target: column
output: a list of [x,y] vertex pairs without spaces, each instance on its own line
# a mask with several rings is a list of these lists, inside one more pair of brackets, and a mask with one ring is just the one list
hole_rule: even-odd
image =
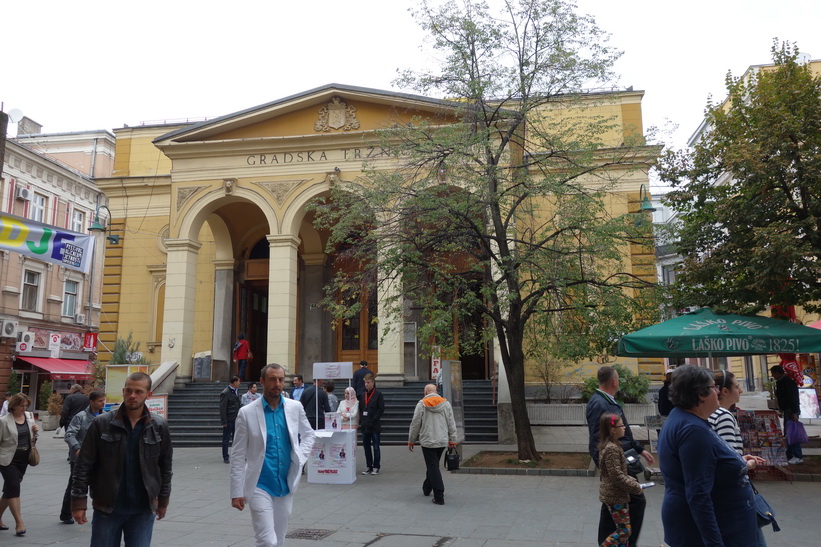
[[214,260],[215,276],[213,325],[212,340],[212,379],[218,380],[214,373],[218,370],[228,379],[232,360],[233,334],[231,329],[234,307],[233,297],[235,262],[232,258],[231,260]]
[[161,362],[172,361],[179,363],[180,367],[177,372],[177,377],[181,379],[190,379],[193,374],[193,338],[198,250],[202,247],[199,242],[187,239],[168,239],[166,242],[167,254],[166,289]]
[[[385,385],[386,380],[390,383],[402,383],[404,376],[404,350],[403,346],[404,328],[404,321],[401,313],[402,305],[397,308],[395,304],[385,305],[385,302],[397,297],[401,297],[401,285],[397,282],[379,284],[378,311],[379,325],[378,373],[380,385]],[[393,312],[388,308],[393,307]]]
[[267,357],[269,363],[275,362],[283,366],[289,374],[295,370],[296,343],[297,299],[297,253],[299,238],[292,235],[267,235],[270,247],[269,273],[268,324]]

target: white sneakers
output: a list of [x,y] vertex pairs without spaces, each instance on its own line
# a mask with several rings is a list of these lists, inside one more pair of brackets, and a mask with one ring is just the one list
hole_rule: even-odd
[[790,459],[789,459],[787,463],[791,465],[794,465],[803,463],[803,459],[802,458],[794,457]]
[[370,468],[361,472],[362,475],[378,475],[379,473],[379,468],[375,468],[371,469]]

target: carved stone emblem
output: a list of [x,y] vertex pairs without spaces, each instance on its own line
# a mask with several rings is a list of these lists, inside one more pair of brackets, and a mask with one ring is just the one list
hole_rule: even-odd
[[343,100],[338,97],[333,97],[330,102],[319,110],[319,118],[314,127],[315,131],[329,132],[333,129],[341,129],[344,131],[359,129],[360,124],[356,116],[356,107],[346,104]]
[[279,205],[282,206],[286,198],[295,187],[311,179],[298,179],[296,180],[290,180],[271,182],[259,182],[258,185],[262,187],[272,195],[273,195]]
[[177,211],[181,211],[180,210],[188,199],[193,195],[206,186],[194,186],[192,187],[182,187],[177,189]]

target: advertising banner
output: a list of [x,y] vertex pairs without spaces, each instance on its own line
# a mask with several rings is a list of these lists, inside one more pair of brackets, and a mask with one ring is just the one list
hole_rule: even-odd
[[0,213],[0,248],[21,254],[25,256],[86,273],[90,272],[92,254],[95,240],[93,236],[73,232],[6,213]]

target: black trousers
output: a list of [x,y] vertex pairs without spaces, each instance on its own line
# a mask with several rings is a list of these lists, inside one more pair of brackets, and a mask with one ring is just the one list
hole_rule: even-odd
[[[646,506],[646,497],[642,494],[640,495],[630,495],[629,510],[631,530],[628,547],[634,547],[638,544],[638,540],[642,525]],[[598,532],[598,543],[600,546],[608,536],[617,529],[607,505],[602,504],[601,508]]]
[[70,474],[67,487],[65,491],[59,518],[62,522],[62,520],[67,520],[72,518],[71,505],[71,489],[73,477],[74,462],[70,462]]
[[422,450],[426,466],[426,477],[422,487],[426,491],[432,491],[434,498],[439,500],[443,499],[444,491],[444,485],[441,473],[440,460],[445,447],[431,448],[422,447]]

